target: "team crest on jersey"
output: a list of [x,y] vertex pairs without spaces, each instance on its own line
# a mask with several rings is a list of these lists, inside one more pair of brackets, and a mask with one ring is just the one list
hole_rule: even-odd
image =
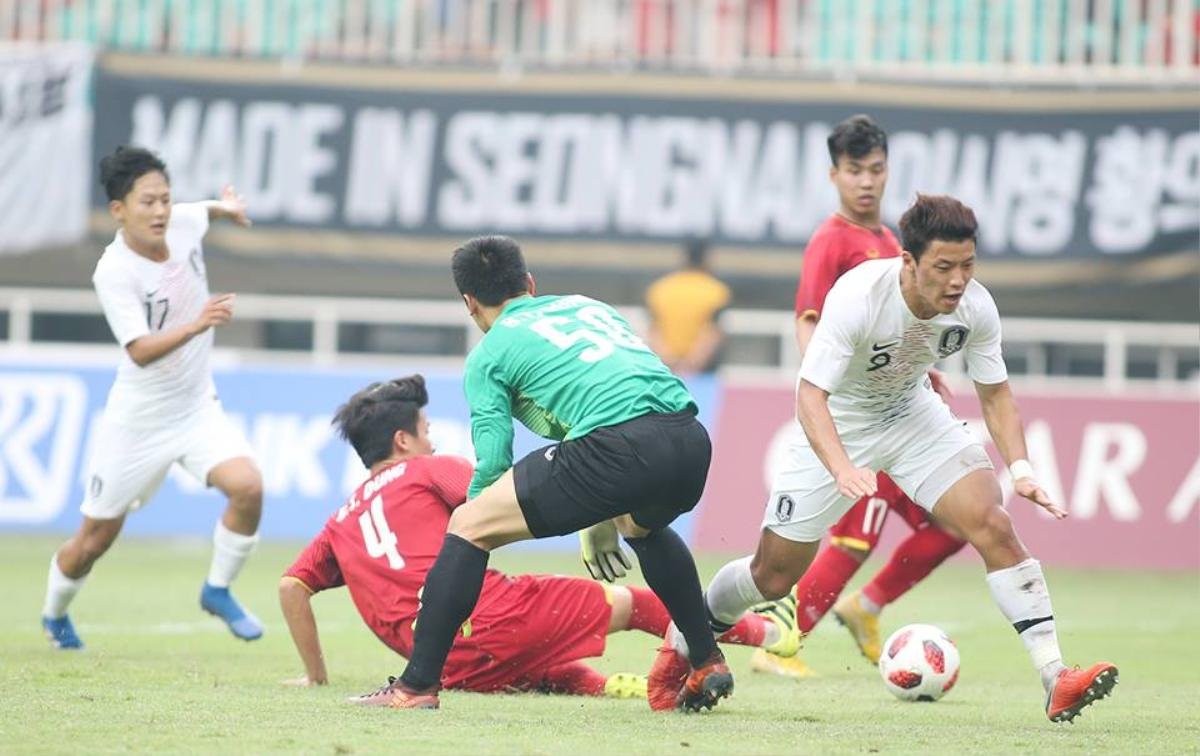
[[939,356],[944,358],[961,350],[965,344],[969,331],[966,327],[960,326],[955,326],[944,331],[941,336],[939,341],[938,352]]
[[776,504],[775,512],[778,522],[789,522],[794,513],[795,505],[794,501],[789,495],[785,494],[780,496]]

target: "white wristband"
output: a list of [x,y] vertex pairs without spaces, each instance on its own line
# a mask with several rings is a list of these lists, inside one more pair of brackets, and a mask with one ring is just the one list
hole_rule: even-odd
[[1034,471],[1032,466],[1028,460],[1020,459],[1011,463],[1009,467],[1009,471],[1014,481],[1024,478],[1034,478]]

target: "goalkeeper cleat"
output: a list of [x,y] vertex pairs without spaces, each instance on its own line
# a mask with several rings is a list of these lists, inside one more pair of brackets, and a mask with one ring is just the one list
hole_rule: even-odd
[[750,665],[753,671],[797,679],[804,679],[816,677],[817,673],[802,660],[798,654],[788,657],[778,656],[763,649],[756,649],[751,658]]
[[647,697],[651,709],[657,711],[669,711],[676,708],[678,698],[691,670],[691,666],[687,658],[676,651],[671,645],[667,644],[660,648],[647,678]]
[[398,677],[389,676],[387,684],[370,693],[352,697],[346,700],[357,705],[375,707],[384,707],[398,709],[439,709],[439,704],[438,692],[436,688],[425,692],[416,691],[409,688],[400,681]]
[[84,644],[78,636],[68,615],[64,615],[59,618],[42,617],[42,625],[44,633],[54,648],[61,650],[73,650],[82,649]]
[[201,590],[200,603],[203,610],[223,620],[235,636],[243,640],[250,641],[260,638],[263,633],[263,627],[257,618],[245,611],[232,595],[227,587],[215,587],[206,582]]
[[1110,663],[1098,663],[1086,670],[1082,670],[1077,667],[1061,670],[1047,697],[1046,710],[1048,718],[1055,722],[1070,722],[1092,703],[1108,696],[1118,682],[1118,668]]
[[799,630],[796,611],[797,603],[793,593],[779,600],[768,602],[752,607],[751,611],[772,623],[779,630],[779,639],[774,643],[764,646],[765,650],[778,657],[791,657],[798,653],[804,636]]
[[878,616],[863,608],[860,601],[860,592],[856,591],[841,598],[833,607],[833,612],[838,622],[849,630],[864,657],[873,664],[878,664],[882,651]]
[[734,679],[719,648],[714,648],[713,652],[705,662],[689,674],[679,692],[676,705],[678,709],[687,712],[713,708],[720,699],[731,695],[734,687]]
[[604,696],[619,699],[648,699],[648,677],[626,673],[618,673],[607,677],[604,688]]

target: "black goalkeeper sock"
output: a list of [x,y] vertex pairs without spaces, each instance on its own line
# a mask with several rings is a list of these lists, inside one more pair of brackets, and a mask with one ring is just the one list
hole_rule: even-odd
[[663,603],[688,645],[689,659],[694,667],[700,667],[715,650],[715,641],[707,619],[707,612],[694,560],[685,543],[671,528],[667,527],[651,533],[643,538],[626,538],[627,542],[637,555],[645,581]]
[[460,626],[468,619],[478,600],[483,582],[489,553],[457,535],[447,534],[435,563],[428,572],[421,598],[422,605],[414,631],[414,645],[411,657],[400,679],[403,684],[413,690],[424,691],[439,685],[444,664]]

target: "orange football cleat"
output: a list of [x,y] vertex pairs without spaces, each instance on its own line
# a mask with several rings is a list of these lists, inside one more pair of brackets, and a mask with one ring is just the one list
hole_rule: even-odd
[[676,709],[678,698],[688,677],[691,667],[689,660],[669,645],[665,645],[659,649],[647,679],[647,696],[651,709],[657,711],[669,711]]
[[731,695],[734,685],[733,677],[719,648],[715,648],[713,652],[705,662],[688,675],[678,696],[676,707],[684,711],[698,711],[702,709],[711,709],[721,699]]
[[1056,722],[1070,722],[1092,703],[1109,695],[1118,681],[1118,668],[1111,663],[1101,662],[1085,670],[1076,667],[1060,671],[1047,697],[1046,710],[1049,720]]
[[430,691],[422,692],[411,690],[401,682],[399,678],[389,676],[387,684],[370,693],[349,698],[350,702],[358,705],[367,706],[385,707],[397,709],[439,709],[438,693],[436,689]]

